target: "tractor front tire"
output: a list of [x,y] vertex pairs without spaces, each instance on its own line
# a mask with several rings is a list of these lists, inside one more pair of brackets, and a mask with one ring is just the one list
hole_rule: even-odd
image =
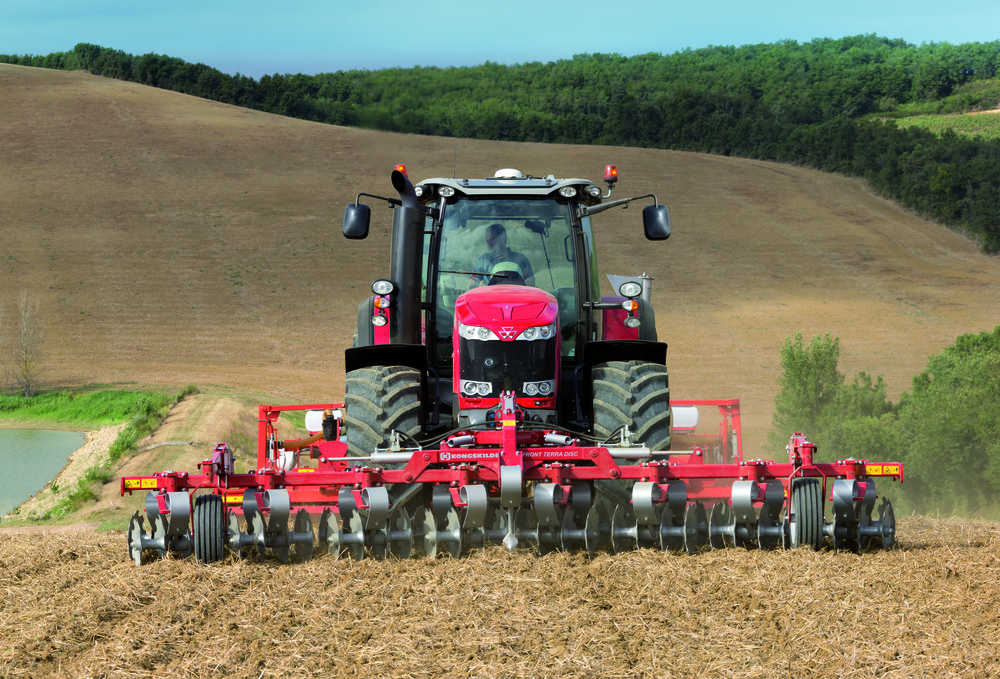
[[[671,413],[669,403],[668,375],[666,366],[644,361],[613,361],[594,365],[592,372],[592,384],[593,432],[597,438],[604,440],[611,438],[623,425],[629,425],[633,440],[646,446],[653,452],[670,450]],[[616,504],[627,505],[631,500],[631,484],[623,481],[597,481],[595,489],[599,497],[603,496],[603,502],[612,512]]]
[[615,361],[596,364],[592,370],[594,433],[598,438],[609,438],[623,425],[629,425],[634,439],[656,452],[669,450],[671,419],[667,368],[663,365],[641,361]]
[[420,374],[416,370],[400,366],[381,366],[359,369],[349,372],[346,377],[345,424],[349,456],[371,456],[377,449],[388,446],[391,433],[394,429],[410,439],[409,444],[421,432]]

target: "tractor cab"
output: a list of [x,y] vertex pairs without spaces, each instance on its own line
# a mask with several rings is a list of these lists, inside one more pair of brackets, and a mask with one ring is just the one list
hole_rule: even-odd
[[[591,368],[611,360],[637,360],[665,364],[665,345],[656,341],[652,310],[640,280],[628,280],[619,298],[601,298],[591,215],[616,206],[625,206],[636,197],[609,201],[618,175],[614,165],[605,170],[606,189],[588,180],[530,176],[509,168],[482,179],[433,178],[412,185],[401,165],[391,175],[400,198],[385,198],[393,207],[391,275],[373,285],[374,296],[361,303],[357,344],[347,352],[347,372],[402,365],[420,373],[421,433],[491,422],[503,392],[512,391],[527,420],[586,429],[592,428]],[[345,212],[344,234],[351,239],[367,236],[371,211],[360,196]],[[669,236],[668,211],[650,195],[653,204],[643,210],[644,233],[653,241]]]

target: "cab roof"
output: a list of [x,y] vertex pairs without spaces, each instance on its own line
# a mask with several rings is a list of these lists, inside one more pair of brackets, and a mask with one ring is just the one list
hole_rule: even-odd
[[476,197],[492,195],[510,197],[544,197],[566,188],[576,189],[575,197],[578,201],[588,206],[601,203],[602,189],[589,180],[579,178],[559,179],[551,175],[544,177],[534,177],[513,169],[501,169],[494,176],[481,179],[459,178],[432,178],[421,181],[415,188],[421,202],[428,202],[440,195],[441,188],[451,189],[454,195],[461,195]]

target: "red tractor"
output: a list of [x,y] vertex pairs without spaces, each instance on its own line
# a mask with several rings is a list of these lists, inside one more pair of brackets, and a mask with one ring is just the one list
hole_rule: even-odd
[[[893,507],[884,497],[875,519],[875,477],[903,478],[901,465],[850,459],[826,464],[813,461],[814,447],[799,433],[790,438],[787,463],[743,458],[738,400],[670,402],[665,344],[657,340],[649,277],[616,277],[617,297],[601,296],[591,216],[641,200],[645,238],[655,242],[670,237],[669,211],[652,195],[610,200],[618,169],[605,168],[605,189],[587,180],[528,176],[509,168],[483,179],[429,179],[412,186],[403,165],[391,172],[392,198],[363,193],[345,209],[343,232],[351,240],[368,236],[372,210],[362,197],[387,202],[393,211],[390,274],[372,284],[372,295],[360,304],[355,345],[346,351],[346,402],[300,406],[261,406],[257,470],[234,474],[231,451],[222,443],[197,476],[173,473],[122,479],[122,493],[148,489],[146,512],[153,529],[147,534],[138,511],[129,527],[129,554],[138,564],[146,550],[191,552],[202,562],[220,559],[225,549],[311,558],[315,540],[331,555],[458,554],[467,546],[530,544],[539,550],[656,547],[693,553],[703,546],[821,546],[828,537],[836,548],[890,547],[895,537]],[[306,438],[278,442],[274,423],[286,410],[308,410]],[[706,407],[719,413],[718,427],[705,427],[699,420]],[[826,498],[832,501],[832,521],[825,518]]]

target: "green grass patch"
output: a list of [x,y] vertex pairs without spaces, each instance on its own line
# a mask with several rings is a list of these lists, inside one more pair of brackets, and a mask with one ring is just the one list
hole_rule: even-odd
[[58,392],[44,393],[28,397],[18,395],[0,396],[0,419],[6,423],[23,424],[48,424],[92,428],[116,424],[134,417],[138,413],[151,413],[174,401],[173,397],[161,392],[102,390],[84,393]]
[[896,120],[897,125],[901,128],[915,127],[942,136],[947,130],[962,136],[973,136],[992,141],[1000,140],[1000,113],[974,113],[958,115],[927,115],[908,117]]

